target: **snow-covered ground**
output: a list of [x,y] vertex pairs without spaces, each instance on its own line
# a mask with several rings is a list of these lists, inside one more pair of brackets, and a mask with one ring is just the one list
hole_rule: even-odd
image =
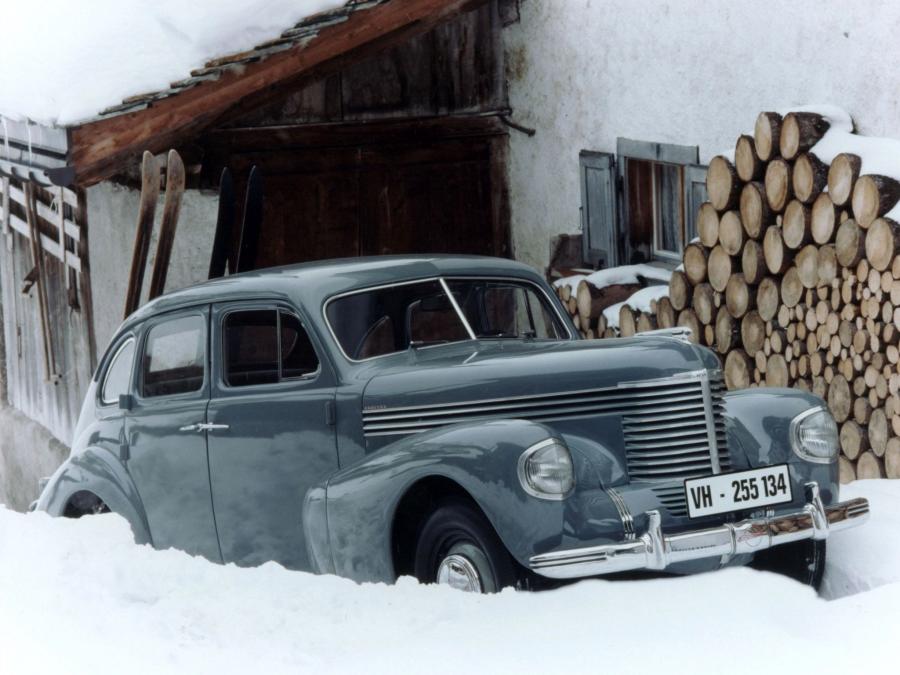
[[807,587],[771,574],[738,569],[692,577],[625,582],[587,581],[548,593],[505,592],[492,596],[473,596],[404,579],[395,586],[358,584],[342,579],[287,571],[273,563],[252,569],[215,565],[176,551],[157,551],[133,544],[126,522],[113,515],[70,521],[39,514],[22,515],[0,508],[0,674],[9,675],[49,674],[86,675],[160,673],[462,673],[720,673],[897,673],[895,640],[900,633],[900,481],[869,481],[846,486],[842,498],[863,495],[870,498],[874,515],[864,527],[836,535],[830,542],[826,581],[820,598]]

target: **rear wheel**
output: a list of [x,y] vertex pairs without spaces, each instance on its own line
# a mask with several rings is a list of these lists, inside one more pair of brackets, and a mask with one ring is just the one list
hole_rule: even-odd
[[753,568],[782,574],[818,590],[821,585],[825,569],[826,551],[826,541],[806,540],[775,547],[756,554],[751,564]]
[[427,518],[420,531],[415,551],[414,574],[422,583],[438,583],[469,592],[492,593],[517,583],[517,575],[515,563],[484,516],[473,506],[463,500],[452,500],[442,504]]

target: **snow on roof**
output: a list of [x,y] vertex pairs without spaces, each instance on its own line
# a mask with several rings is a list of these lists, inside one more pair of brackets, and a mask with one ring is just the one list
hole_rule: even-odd
[[5,673],[69,673],[99,675],[230,673],[431,673],[663,673],[670,675],[723,672],[897,673],[896,638],[900,625],[900,481],[878,480],[841,485],[841,498],[869,497],[872,510],[868,524],[830,536],[822,594],[787,578],[748,569],[730,569],[695,576],[624,581],[591,580],[541,593],[506,591],[485,597],[403,579],[397,585],[359,584],[331,575],[319,576],[287,570],[273,563],[251,568],[214,564],[181,552],[135,545],[128,524],[116,514],[55,520],[42,513],[19,514],[0,507],[0,668]]
[[614,285],[641,283],[639,277],[655,281],[668,283],[671,277],[671,270],[647,264],[637,264],[616,267],[600,270],[587,275],[575,275],[556,280],[554,284],[557,288],[567,283],[574,294],[580,281],[585,280],[597,288],[603,288]]
[[92,0],[88,4],[63,0],[42,0],[39,7],[26,3],[8,3],[4,8],[4,32],[0,47],[0,115],[15,119],[29,119],[44,124],[68,125],[96,116],[101,110],[120,103],[125,97],[164,89],[213,58],[246,50],[275,37],[305,17],[342,6],[346,0]]

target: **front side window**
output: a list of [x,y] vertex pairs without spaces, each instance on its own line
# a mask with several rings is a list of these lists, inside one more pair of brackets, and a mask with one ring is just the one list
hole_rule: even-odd
[[403,351],[410,348],[463,341],[472,338],[469,328],[476,339],[566,339],[567,333],[546,298],[530,285],[522,282],[479,279],[448,279],[446,283],[459,309],[454,305],[440,281],[435,280],[363,291],[329,301],[326,312],[329,324],[344,353],[353,360],[361,360]]
[[223,327],[225,378],[227,386],[238,387],[272,384],[286,380],[308,376],[318,371],[319,362],[309,337],[298,318],[291,313],[275,309],[233,311],[226,316]]
[[147,397],[169,396],[199,391],[203,387],[205,370],[206,319],[200,315],[190,315],[166,321],[153,326],[149,331],[142,361],[142,396]]
[[117,403],[120,395],[128,394],[130,389],[135,344],[133,339],[129,339],[120,346],[107,369],[101,392],[101,400],[103,404],[108,405]]

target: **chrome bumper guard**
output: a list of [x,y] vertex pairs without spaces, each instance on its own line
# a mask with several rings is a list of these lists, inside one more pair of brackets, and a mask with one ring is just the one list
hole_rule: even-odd
[[825,507],[821,499],[817,482],[805,484],[808,502],[800,511],[777,516],[750,519],[715,527],[667,535],[662,532],[660,511],[648,511],[649,525],[646,533],[635,539],[618,543],[540,554],[530,558],[530,567],[536,574],[557,579],[580,578],[641,569],[662,570],[672,564],[704,558],[751,554],[773,547],[806,539],[825,540],[831,532],[858,526],[868,520],[869,510],[868,499],[858,498]]

